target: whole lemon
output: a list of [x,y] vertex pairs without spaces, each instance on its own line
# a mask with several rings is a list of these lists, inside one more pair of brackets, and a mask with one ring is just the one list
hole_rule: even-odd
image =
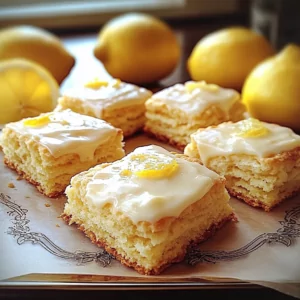
[[251,116],[263,121],[274,123],[292,128],[296,131],[300,132],[300,47],[290,43],[277,54],[256,66],[249,75],[242,90],[242,98]]
[[0,61],[13,58],[25,58],[41,65],[47,69],[53,76],[59,84],[60,84],[69,73],[75,62],[73,56],[67,52],[59,38],[53,34],[43,29],[32,26],[13,26],[15,27],[10,27],[0,30]]
[[274,53],[271,45],[264,37],[245,27],[229,27],[211,33],[202,38],[195,46],[187,62],[187,68],[191,78],[196,81],[204,80],[209,83],[217,84],[223,87],[232,88],[241,90],[246,77],[253,68],[257,64]]
[[138,84],[152,83],[160,80],[171,74],[179,62],[180,54],[180,46],[172,29],[163,21],[148,14],[136,13],[127,13],[119,16],[111,20],[100,30],[98,39],[94,50],[94,54],[103,64],[110,75],[123,81]]

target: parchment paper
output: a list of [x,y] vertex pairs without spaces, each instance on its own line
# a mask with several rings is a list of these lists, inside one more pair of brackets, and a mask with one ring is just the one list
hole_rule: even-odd
[[[260,284],[300,298],[300,196],[286,201],[269,213],[250,207],[246,204],[233,198],[229,201],[234,208],[239,221],[235,223],[228,224],[223,228],[211,239],[201,244],[195,253],[190,253],[185,261],[169,268],[157,277],[164,278],[206,278],[219,280],[231,278]],[[74,226],[67,226],[59,216],[62,212],[66,198],[63,196],[56,199],[50,199],[37,192],[35,188],[24,180],[17,180],[17,174],[6,167],[1,162],[0,167],[0,280],[28,274],[82,274],[116,276],[130,276],[138,279],[145,277],[113,260],[108,266],[104,267],[100,263],[93,260],[95,256],[101,249],[94,245]],[[126,151],[129,152],[138,146],[152,144],[157,144],[174,151],[173,148],[141,135],[126,141]],[[15,187],[7,187],[11,182]],[[3,157],[1,152],[0,157],[2,162]],[[108,257],[104,257],[104,263]]]

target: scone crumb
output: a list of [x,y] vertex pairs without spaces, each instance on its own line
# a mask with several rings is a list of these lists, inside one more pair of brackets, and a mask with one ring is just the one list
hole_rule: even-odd
[[15,186],[12,182],[8,183],[7,187],[8,186],[10,188],[15,188]]
[[26,199],[29,199],[31,197],[29,196],[25,196]]
[[47,203],[45,203],[45,207],[50,207],[51,205]]
[[19,176],[15,179],[18,181],[19,181],[23,179],[22,176]]
[[55,226],[59,228],[61,226],[59,224],[55,224],[57,225]]

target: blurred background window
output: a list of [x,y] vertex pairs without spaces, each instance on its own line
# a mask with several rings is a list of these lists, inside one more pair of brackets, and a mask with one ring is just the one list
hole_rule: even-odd
[[272,44],[275,48],[280,49],[289,42],[300,44],[300,0],[251,0],[251,27],[256,31],[264,35]]
[[56,0],[0,0],[0,27],[19,24],[29,24],[51,29],[75,28],[81,28],[101,25],[113,17],[121,13],[135,11],[151,13],[156,16],[169,19],[230,14],[240,11],[241,7],[248,1],[232,0],[217,0],[213,1],[209,0],[91,0],[87,1],[77,0],[66,0],[62,1]]

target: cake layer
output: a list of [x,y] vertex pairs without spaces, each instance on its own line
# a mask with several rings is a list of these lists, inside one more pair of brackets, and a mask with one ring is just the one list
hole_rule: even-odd
[[159,147],[148,146],[139,148],[130,155],[117,162],[97,166],[72,178],[71,184],[66,191],[68,201],[65,206],[63,218],[70,224],[76,223],[95,244],[103,247],[125,265],[133,268],[142,274],[159,274],[172,263],[182,261],[189,247],[202,241],[209,237],[227,221],[234,219],[233,211],[228,203],[229,196],[225,188],[224,179],[201,165],[194,160],[179,154],[172,154]]
[[138,131],[143,127],[145,119],[145,102],[152,94],[152,92],[144,88],[142,88],[132,84],[122,82],[118,80],[112,80],[107,82],[102,82],[96,81],[82,87],[71,89],[65,92],[62,97],[58,99],[58,105],[55,110],[60,111],[66,109],[70,109],[78,113],[105,120],[114,126],[114,127],[122,129],[124,137],[127,137]]
[[234,104],[241,102],[240,101],[240,95],[236,90],[224,88],[213,84],[208,84],[204,81],[194,82],[196,81],[189,81],[184,84],[176,84],[170,87],[164,89],[152,95],[151,99],[159,103],[163,103],[170,109],[174,108],[186,113],[188,115],[197,117],[211,106],[216,106],[220,108],[229,119],[230,117],[230,112]]
[[254,127],[251,127],[252,120],[250,120],[234,123],[225,123],[218,126],[199,130],[191,136],[191,143],[185,148],[184,153],[190,157],[199,158],[203,164],[226,178],[226,185],[231,195],[243,200],[252,206],[261,207],[268,211],[282,201],[296,194],[300,191],[300,137],[289,129],[278,125],[254,121]]
[[151,98],[146,101],[146,121],[144,129],[145,132],[154,136],[158,139],[169,143],[182,150],[190,140],[190,135],[198,129],[207,127],[212,125],[216,125],[226,121],[237,121],[244,118],[245,108],[240,99],[239,93],[233,90],[220,88],[214,85],[209,85],[202,82],[188,82],[184,84],[179,84],[154,94]]
[[63,193],[66,187],[70,182],[71,177],[80,172],[98,164],[104,162],[111,162],[124,156],[122,132],[103,121],[88,117],[84,117],[78,114],[68,111],[40,115],[40,117],[27,119],[14,123],[10,123],[3,129],[2,140],[2,144],[4,155],[4,161],[10,168],[14,169],[27,180],[36,186],[39,191],[50,197],[55,197]]

